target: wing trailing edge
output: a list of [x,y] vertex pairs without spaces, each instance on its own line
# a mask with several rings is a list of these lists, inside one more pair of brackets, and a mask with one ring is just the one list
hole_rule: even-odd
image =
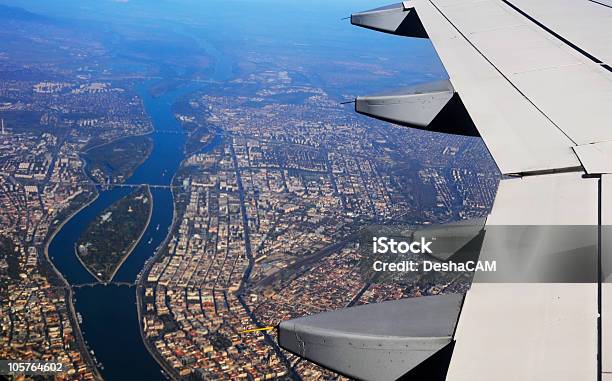
[[[605,39],[581,38],[607,24],[600,21],[611,16],[602,7],[582,2],[562,1],[563,18],[553,16],[561,14],[552,1],[539,2],[496,0],[467,1],[453,0],[414,0],[355,14],[350,18],[353,25],[392,34],[430,39],[451,78],[447,81],[416,85],[406,90],[356,98],[356,112],[409,127],[441,132],[481,136],[503,175],[513,175],[503,179],[482,235],[479,226],[465,228],[466,236],[456,237],[452,231],[439,259],[457,258],[456,248],[485,260],[498,259],[514,278],[503,278],[504,272],[479,275],[455,316],[461,316],[451,336],[437,336],[435,347],[430,347],[425,356],[417,357],[419,331],[402,332],[402,325],[410,326],[414,317],[419,324],[439,311],[432,301],[445,295],[426,297],[423,313],[417,311],[417,299],[397,301],[411,307],[392,329],[405,345],[401,371],[372,375],[377,366],[397,361],[388,351],[355,350],[357,339],[379,344],[388,339],[389,331],[372,334],[351,324],[351,319],[389,325],[388,317],[371,315],[362,320],[357,307],[333,312],[335,318],[318,319],[328,313],[282,322],[278,333],[281,346],[302,357],[356,379],[394,379],[435,357],[437,345],[453,346],[447,381],[539,379],[567,380],[609,378],[612,371],[609,339],[612,325],[606,298],[612,288],[598,280],[596,276],[609,276],[605,236],[598,230],[608,223],[606,181],[612,171],[612,133],[608,126],[612,109],[605,104],[612,98],[609,65],[591,59],[567,41],[590,42],[600,58],[606,55]],[[579,16],[585,27],[577,28],[566,19],[587,6],[602,20]],[[456,113],[449,113],[449,105],[465,114],[478,133],[464,133]],[[443,230],[415,232],[424,236],[444,234]],[[436,118],[446,117],[448,124],[438,128]],[[577,238],[562,232],[587,231]],[[515,247],[522,257],[506,255]],[[369,308],[385,311],[384,303]],[[579,269],[586,269],[582,278],[576,278]],[[588,28],[595,22],[599,28]]]
[[450,294],[400,300],[359,306],[307,316],[283,322],[279,325],[278,340],[281,347],[299,356],[339,373],[354,379],[383,381],[396,380],[447,346],[451,343],[463,300],[463,294]]

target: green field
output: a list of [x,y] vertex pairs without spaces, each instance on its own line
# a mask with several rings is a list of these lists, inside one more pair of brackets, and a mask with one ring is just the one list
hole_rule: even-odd
[[129,255],[147,226],[152,208],[152,200],[148,186],[142,186],[132,193],[122,198],[103,211],[86,229],[79,239],[75,250],[81,261],[93,275],[101,281],[110,281],[124,260]]

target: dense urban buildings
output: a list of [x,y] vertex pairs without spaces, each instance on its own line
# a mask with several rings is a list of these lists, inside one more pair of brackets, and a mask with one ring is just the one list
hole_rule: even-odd
[[[360,255],[355,233],[371,224],[421,224],[484,216],[492,202],[498,177],[480,140],[434,135],[362,120],[343,109],[320,88],[293,86],[288,72],[266,72],[250,79],[261,86],[260,94],[250,97],[211,96],[201,93],[186,99],[178,117],[184,124],[205,123],[223,140],[211,150],[188,156],[174,181],[177,216],[169,238],[143,280],[144,328],[148,341],[178,375],[187,376],[195,372],[206,379],[273,378],[288,374],[287,365],[298,360],[278,350],[266,332],[240,333],[254,326],[273,326],[285,319],[361,303],[465,289],[466,284],[367,284],[359,272]],[[318,368],[302,362],[295,369],[299,375],[312,379],[328,376]],[[271,102],[269,97],[290,99],[300,93],[301,102]],[[480,168],[470,163],[486,163]]]
[[[364,57],[337,56],[342,49],[326,47],[327,37],[299,31],[305,40],[322,45],[321,51],[298,45],[287,47],[260,30],[253,40],[224,44],[222,53],[208,44],[208,34],[190,24],[190,14],[177,14],[181,26],[164,24],[166,10],[149,9],[145,20],[121,9],[138,6],[116,1],[98,7],[122,21],[89,20],[87,29],[81,24],[0,5],[0,18],[8,27],[0,30],[0,309],[0,359],[61,361],[67,368],[57,379],[132,379],[152,363],[153,374],[174,379],[264,380],[268,379],[319,380],[339,377],[283,351],[275,344],[273,331],[243,332],[251,328],[273,326],[285,319],[358,304],[462,290],[468,286],[462,278],[436,283],[423,280],[376,283],[362,277],[359,267],[364,254],[359,247],[359,232],[372,225],[416,226],[484,216],[491,206],[500,176],[481,139],[414,131],[360,117],[339,103],[361,91],[396,82],[403,64],[383,58],[366,65]],[[89,276],[76,257],[77,240],[90,223],[70,227],[70,221],[92,214],[87,222],[104,221],[104,211],[127,193],[149,184],[154,207],[137,246],[127,239],[128,257],[115,278]],[[140,330],[126,347],[107,342],[113,351],[104,352],[105,340],[114,340],[140,325]],[[128,310],[136,323],[100,318],[115,315],[99,306]],[[100,299],[91,301],[96,318],[80,303],[83,288],[91,288]],[[99,291],[115,287],[138,298],[117,301]],[[415,65],[412,77],[438,75]],[[136,370],[115,365],[129,354]],[[132,347],[145,345],[148,351],[138,358]],[[380,57],[392,56],[392,49],[381,48]],[[102,334],[93,325],[105,326]]]
[[[69,287],[48,263],[46,248],[54,232],[72,214],[96,196],[96,188],[84,171],[84,163],[80,154],[90,142],[112,140],[134,134],[140,134],[151,129],[138,100],[134,97],[125,95],[123,89],[111,88],[106,84],[91,84],[14,81],[3,81],[2,98],[14,100],[3,102],[3,128],[0,137],[0,234],[3,238],[0,265],[0,279],[3,296],[1,320],[2,332],[0,351],[0,358],[59,360],[69,367],[68,375],[75,379],[94,379],[96,372],[88,353],[84,348],[69,301],[72,294]],[[52,101],[67,112],[55,122],[64,125],[47,131],[29,127],[22,122],[11,118],[17,110],[28,115],[37,111],[42,113],[40,124],[46,124],[53,109],[47,109]],[[123,115],[111,123],[101,123],[107,115]],[[101,116],[84,121],[77,116],[85,113]],[[60,98],[53,95],[58,92],[65,94]]]

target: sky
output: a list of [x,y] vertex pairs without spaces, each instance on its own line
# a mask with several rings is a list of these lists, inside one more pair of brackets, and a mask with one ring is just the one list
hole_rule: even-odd
[[194,38],[204,38],[226,53],[235,55],[234,59],[240,60],[242,53],[256,51],[271,57],[284,54],[299,54],[306,61],[311,60],[348,61],[359,62],[365,65],[383,65],[395,74],[381,81],[387,88],[395,83],[400,86],[424,79],[437,79],[447,76],[429,40],[399,37],[352,26],[349,20],[340,20],[352,13],[386,5],[389,0],[312,0],[305,1],[284,0],[56,0],[52,1],[32,0],[0,0],[0,4],[22,7],[29,11],[71,23],[77,22],[80,28],[97,28],[108,34],[108,40],[120,36],[121,43],[147,45],[147,39],[154,39],[161,49],[166,49],[173,44],[178,48],[190,48],[180,44],[194,44]]

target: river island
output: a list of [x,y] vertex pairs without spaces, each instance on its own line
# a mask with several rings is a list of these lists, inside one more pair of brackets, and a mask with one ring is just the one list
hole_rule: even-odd
[[145,185],[139,187],[131,193],[123,197],[107,208],[93,221],[89,225],[80,237],[76,245],[75,250],[77,256],[84,266],[98,281],[105,282],[111,281],[121,265],[130,254],[142,236],[150,221],[152,210],[152,197],[149,187]]
[[121,183],[131,176],[134,172],[150,155],[153,149],[153,139],[148,134],[142,135],[131,136],[119,139],[89,148],[82,154],[87,162],[87,170],[89,175],[98,183]]

